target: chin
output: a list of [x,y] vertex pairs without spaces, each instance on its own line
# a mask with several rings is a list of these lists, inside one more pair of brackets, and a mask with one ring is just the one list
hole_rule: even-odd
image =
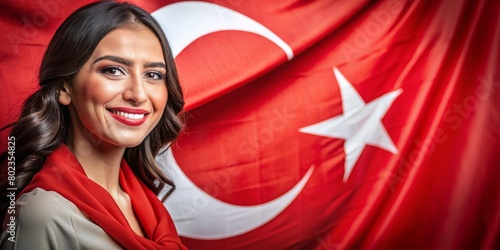
[[141,144],[144,140],[145,139],[139,140],[138,141],[135,137],[134,139],[116,140],[112,143],[115,145],[121,147],[128,148],[132,148],[137,146]]
[[137,142],[138,141],[125,143],[122,145],[127,148],[132,148],[140,145],[143,141],[142,139],[142,141],[139,141]]

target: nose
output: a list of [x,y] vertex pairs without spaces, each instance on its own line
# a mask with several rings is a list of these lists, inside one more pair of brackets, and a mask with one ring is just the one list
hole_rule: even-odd
[[140,77],[130,77],[125,90],[123,93],[123,98],[128,101],[136,105],[140,104],[146,101],[147,99],[147,93],[144,84],[143,79]]

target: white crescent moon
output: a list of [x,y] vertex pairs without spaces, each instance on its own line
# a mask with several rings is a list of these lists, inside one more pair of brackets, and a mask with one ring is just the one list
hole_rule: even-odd
[[176,189],[168,198],[165,203],[174,221],[179,234],[186,237],[197,239],[210,240],[221,239],[239,235],[250,231],[259,227],[273,219],[285,209],[297,196],[302,190],[309,179],[314,169],[313,165],[297,184],[291,189],[281,196],[269,202],[252,206],[242,206],[230,204],[216,199],[209,195],[194,184],[182,171],[176,162],[171,150],[169,148],[166,153],[159,155],[157,158],[158,163],[166,170],[171,178],[175,180]]
[[[227,238],[245,233],[261,226],[277,216],[293,201],[302,190],[314,170],[313,165],[300,181],[291,189],[281,196],[269,202],[253,206],[239,206],[223,202],[214,198],[195,185],[182,171],[176,162],[170,148],[166,154],[157,157],[158,162],[169,174],[175,181],[176,189],[165,203],[175,223],[180,235],[196,239],[210,240]],[[283,50],[289,60],[293,58],[293,49],[269,29],[252,19],[238,12],[216,4],[204,2],[189,1],[174,3],[163,7],[152,13],[155,18],[161,25],[169,41],[172,50],[175,57],[191,43],[202,36],[218,31],[231,30],[244,31],[257,34],[270,40]]]
[[213,3],[193,1],[188,1],[184,2],[180,2],[167,5],[153,12],[152,15],[158,21],[168,38],[174,57],[175,57],[192,42],[201,37],[208,34],[219,31],[231,30],[244,31],[257,34],[268,39],[277,45],[286,53],[288,60],[293,59],[293,51],[290,46],[286,43],[273,32],[258,22],[240,13],[228,8]]

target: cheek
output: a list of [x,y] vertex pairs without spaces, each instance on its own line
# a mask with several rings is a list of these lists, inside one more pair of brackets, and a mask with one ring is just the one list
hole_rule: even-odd
[[119,94],[122,90],[118,84],[108,83],[97,77],[93,77],[95,78],[90,78],[86,81],[79,84],[78,93],[77,97],[80,97],[80,100],[89,104],[101,104],[105,103],[109,101]]
[[155,110],[159,111],[163,111],[168,99],[168,94],[166,86],[162,85],[164,86],[159,86],[154,88],[153,87],[150,93],[149,97]]

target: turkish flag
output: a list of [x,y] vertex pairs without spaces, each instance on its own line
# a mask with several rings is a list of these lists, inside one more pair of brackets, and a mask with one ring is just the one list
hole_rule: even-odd
[[[476,1],[407,1],[399,0],[377,1],[263,1],[137,1],[132,1],[150,12],[162,24],[176,57],[186,100],[187,128],[167,153],[158,156],[158,162],[170,175],[178,187],[165,202],[185,245],[193,249],[500,249],[500,187],[497,180],[500,175],[500,92],[500,2],[492,0]],[[22,100],[36,89],[36,71],[45,47],[54,31],[66,16],[87,1],[70,2],[54,1],[36,3],[8,1],[0,4],[3,40],[0,44],[2,93],[1,126],[16,119]]]

